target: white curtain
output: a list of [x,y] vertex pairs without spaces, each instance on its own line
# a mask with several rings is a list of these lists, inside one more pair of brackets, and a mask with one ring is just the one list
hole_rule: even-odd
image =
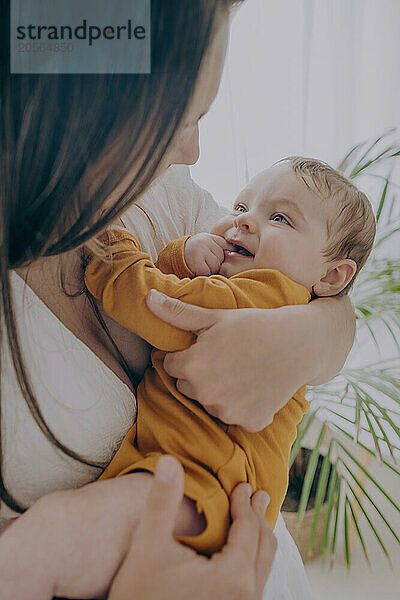
[[192,169],[193,177],[213,194],[220,203],[229,206],[248,178],[280,158],[292,154],[318,157],[335,166],[350,146],[392,127],[400,126],[400,0],[246,0],[233,17],[230,45],[219,94],[209,113],[201,122],[201,159]]
[[[250,177],[284,156],[298,154],[320,158],[335,167],[352,146],[394,127],[400,127],[400,0],[247,0],[234,16],[227,59],[219,93],[209,113],[200,123],[202,153],[199,162],[192,169],[193,177],[204,187],[212,192],[216,200],[228,207]],[[320,562],[312,563],[308,570],[316,597],[357,597],[364,581],[364,597],[397,598],[395,590],[392,595],[388,587],[397,584],[382,561],[378,550],[372,544],[373,564],[379,566],[371,577],[363,567],[357,554],[350,576],[337,566],[334,573],[321,570]],[[356,368],[384,359],[398,357],[398,348],[383,326],[374,331],[380,346],[379,352],[365,329],[360,331],[346,365]],[[360,183],[376,207],[382,188],[382,181],[365,178]],[[396,498],[393,478],[379,464],[375,476]],[[392,258],[399,260],[398,235],[382,249]],[[375,392],[375,397],[388,409],[396,408],[395,403]],[[400,202],[396,201],[390,220],[400,216]],[[376,574],[380,569],[385,575],[379,580]],[[375,499],[383,509],[382,496]],[[398,555],[398,550],[389,539],[390,545]],[[387,175],[387,165],[381,174]],[[400,183],[398,168],[396,180]]]

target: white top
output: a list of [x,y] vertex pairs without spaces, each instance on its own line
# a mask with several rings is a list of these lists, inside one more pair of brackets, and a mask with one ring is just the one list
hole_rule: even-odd
[[[14,271],[12,281],[18,332],[27,370],[44,417],[53,432],[65,445],[98,464],[107,465],[118,448],[124,435],[133,423],[136,415],[136,402],[133,393],[89,348],[64,326]],[[3,348],[2,407],[2,438],[4,462],[3,475],[7,487],[20,504],[29,506],[42,496],[56,490],[79,487],[97,478],[99,470],[80,463],[66,456],[45,438],[31,416],[19,388],[7,348]],[[154,182],[146,194],[123,215],[124,224],[138,239],[142,247],[155,260],[160,250],[171,240],[186,235],[209,230],[211,226],[227,210],[218,206],[209,193],[194,184],[187,167],[174,166]],[[305,600],[310,598],[302,564],[295,546],[284,525],[280,516],[275,530],[280,545],[264,599]],[[0,507],[0,523],[16,514],[3,504]]]
[[[136,416],[136,402],[131,391],[89,348],[67,329],[14,271],[12,281],[18,332],[27,370],[42,412],[52,431],[64,444],[97,464],[107,465],[118,448],[124,435],[131,426]],[[4,464],[3,473],[6,486],[21,505],[28,506],[43,495],[55,490],[78,487],[95,479],[99,474],[99,469],[87,466],[66,456],[45,438],[31,416],[19,388],[7,347],[4,351],[2,394],[2,432]],[[208,230],[225,209],[220,209],[209,194],[197,186],[191,178],[187,167],[174,166],[154,183],[136,206],[130,207],[123,217],[125,225],[139,240],[143,248],[155,261],[160,250],[171,240],[189,234]],[[0,522],[14,513],[2,503],[0,510]]]

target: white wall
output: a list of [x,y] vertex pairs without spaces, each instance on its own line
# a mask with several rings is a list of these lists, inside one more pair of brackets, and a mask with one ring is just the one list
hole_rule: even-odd
[[219,202],[230,206],[234,197],[245,184],[247,173],[251,176],[281,157],[294,153],[319,157],[335,166],[349,147],[388,128],[400,125],[400,0],[247,0],[237,12],[232,23],[230,46],[219,94],[209,113],[201,123],[201,159],[192,169],[193,177],[202,185],[211,191]]

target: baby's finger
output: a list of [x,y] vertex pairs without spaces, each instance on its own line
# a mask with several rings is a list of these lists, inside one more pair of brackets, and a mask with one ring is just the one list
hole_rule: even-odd
[[214,274],[218,272],[220,267],[221,262],[211,251],[205,258],[205,260],[209,268],[210,272],[210,274]]
[[226,241],[224,237],[213,234],[212,233],[212,238],[215,243],[223,249],[228,249],[233,250],[234,248],[234,246]]
[[210,250],[217,259],[220,265],[224,260],[225,256],[224,253],[224,249],[219,244],[212,242],[212,245],[210,246]]
[[205,258],[204,258],[196,265],[195,274],[198,276],[209,276],[212,272]]

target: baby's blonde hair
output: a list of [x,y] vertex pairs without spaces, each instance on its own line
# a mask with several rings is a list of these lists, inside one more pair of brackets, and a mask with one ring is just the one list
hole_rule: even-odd
[[289,156],[277,162],[286,162],[311,190],[314,186],[314,191],[325,200],[330,199],[335,201],[339,210],[337,215],[327,223],[328,237],[328,244],[324,251],[324,256],[328,261],[347,258],[354,260],[357,266],[356,271],[352,279],[338,295],[347,294],[351,288],[357,275],[365,263],[372,249],[376,232],[376,222],[370,201],[366,195],[358,189],[349,179],[326,163],[317,159],[298,156]]

